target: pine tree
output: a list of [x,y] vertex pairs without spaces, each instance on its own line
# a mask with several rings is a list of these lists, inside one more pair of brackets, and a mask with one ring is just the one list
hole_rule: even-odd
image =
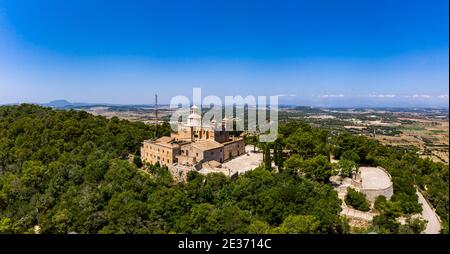
[[264,147],[264,161],[265,169],[271,169],[271,165],[272,159],[270,153],[270,147],[267,143]]

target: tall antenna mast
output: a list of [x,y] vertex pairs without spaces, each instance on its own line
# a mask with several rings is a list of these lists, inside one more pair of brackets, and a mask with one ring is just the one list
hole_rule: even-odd
[[155,94],[155,115],[156,123],[158,123],[158,98],[156,92]]
[[158,100],[156,92],[155,94],[155,138],[159,137],[158,136]]

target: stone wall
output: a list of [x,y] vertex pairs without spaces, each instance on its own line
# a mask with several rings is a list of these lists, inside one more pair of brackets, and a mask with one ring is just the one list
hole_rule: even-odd
[[203,152],[203,157],[201,161],[204,162],[214,160],[221,163],[223,162],[223,147],[218,148],[209,150]]
[[238,156],[245,154],[245,142],[242,138],[241,140],[232,141],[232,142],[224,144],[224,153],[223,160],[226,161]]
[[384,196],[388,199],[390,199],[393,195],[394,190],[393,189],[393,185],[391,175],[383,168],[378,166],[377,168],[381,170],[386,173],[386,174],[391,180],[391,182],[389,186],[383,189],[363,189],[362,187],[361,192],[362,192],[365,194],[366,194],[368,200],[372,202],[374,202],[379,195]]
[[195,171],[197,170],[193,167],[179,165],[175,166],[171,165],[173,166],[169,166],[168,169],[174,181],[179,182],[185,182],[187,179],[187,174],[191,171]]
[[390,186],[384,189],[361,189],[361,192],[365,194],[366,194],[367,198],[370,202],[374,202],[379,195],[384,196],[388,199],[390,199],[392,197],[393,193],[393,185],[391,184]]
[[173,147],[169,147],[161,145],[155,143],[145,142],[141,148],[141,159],[145,162],[147,162],[151,164],[155,164],[158,162],[162,165],[167,165],[165,166],[172,165],[176,160],[176,156],[179,152],[179,148]]

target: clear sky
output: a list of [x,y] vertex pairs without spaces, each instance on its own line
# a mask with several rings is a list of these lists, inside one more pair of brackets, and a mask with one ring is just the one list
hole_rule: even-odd
[[0,0],[0,104],[20,102],[45,102],[56,99],[65,99],[76,102],[153,103],[153,93],[158,92],[161,102],[166,103],[175,95],[192,95],[192,87],[202,87],[204,95],[286,95],[280,98],[280,103],[325,106],[448,106],[449,82],[449,0],[400,1],[366,0],[272,1],[268,0],[242,1],[227,0],[219,1],[169,1],[15,0]]

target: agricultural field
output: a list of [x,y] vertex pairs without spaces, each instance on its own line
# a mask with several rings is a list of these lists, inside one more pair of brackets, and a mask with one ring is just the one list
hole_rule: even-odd
[[[449,164],[449,117],[448,108],[432,109],[374,108],[320,108],[301,106],[284,106],[279,109],[279,120],[281,124],[292,121],[299,121],[306,122],[315,127],[325,128],[336,134],[345,130],[355,135],[363,135],[377,140],[385,145],[402,147],[415,150],[423,158],[429,158],[434,161]],[[100,115],[109,118],[116,117],[132,121],[138,121],[153,125],[156,121],[155,109],[153,105],[118,105],[85,105],[71,108],[78,110],[83,110],[95,115]],[[158,121],[168,121],[173,111],[166,105],[158,108]]]
[[362,135],[373,138],[388,146],[396,146],[408,148],[416,150],[419,155],[424,158],[429,158],[436,162],[442,162],[448,164],[449,160],[449,122],[448,109],[404,109],[400,108],[360,109],[349,109],[345,108],[333,109],[327,109],[299,107],[295,108],[281,108],[279,115],[280,121],[298,120],[305,121],[314,126],[327,128],[335,132],[346,130],[353,134]]

